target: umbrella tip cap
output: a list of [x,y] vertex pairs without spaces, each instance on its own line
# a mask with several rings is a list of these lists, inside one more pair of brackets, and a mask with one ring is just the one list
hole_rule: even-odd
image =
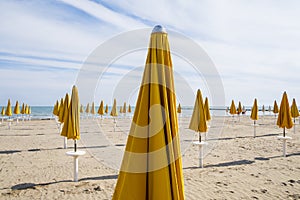
[[167,33],[166,29],[162,26],[161,25],[157,25],[153,28],[152,33]]

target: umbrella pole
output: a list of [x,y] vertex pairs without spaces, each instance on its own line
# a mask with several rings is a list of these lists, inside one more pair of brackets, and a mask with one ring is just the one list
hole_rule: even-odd
[[296,121],[294,117],[294,135],[296,130],[295,127],[296,129],[295,124]]
[[64,137],[64,149],[67,149],[67,137]]
[[201,133],[199,131],[199,141],[201,144]]
[[286,140],[284,138],[283,143],[283,157],[286,157]]
[[77,140],[74,140],[74,152],[78,151],[77,150]]
[[254,139],[256,136],[256,120],[254,120]]
[[114,116],[114,133],[116,130],[116,118]]
[[285,137],[286,133],[285,132],[285,128],[284,126],[283,133],[283,137]]

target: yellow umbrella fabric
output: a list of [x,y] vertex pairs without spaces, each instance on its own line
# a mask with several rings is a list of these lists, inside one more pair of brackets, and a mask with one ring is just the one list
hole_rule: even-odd
[[242,113],[242,106],[240,101],[239,100],[237,112],[238,115]]
[[5,114],[5,109],[6,108],[2,107],[1,114],[3,117]]
[[131,107],[129,103],[128,109],[128,113],[131,113]]
[[11,115],[12,117],[12,113],[10,99],[8,99],[8,103],[6,108],[5,115],[10,117]]
[[26,103],[25,108],[25,114],[29,114],[28,105]]
[[211,119],[210,111],[208,98],[206,96],[204,106],[206,118],[207,121],[210,121]]
[[236,114],[237,114],[236,107],[233,99],[231,104],[229,113],[233,115]]
[[116,99],[114,99],[114,101],[112,109],[110,115],[114,117],[118,116],[117,107],[116,103]]
[[[59,108],[59,113],[58,118],[59,116],[58,121],[62,123],[63,123],[64,111],[64,100],[62,97],[61,100]],[[67,97],[67,94],[66,95]]]
[[124,102],[122,113],[126,113],[126,102]]
[[108,104],[106,104],[105,111],[106,115],[108,112]]
[[295,98],[293,98],[293,100],[291,108],[291,115],[294,119],[295,118],[299,117],[299,112],[296,102]]
[[85,110],[86,113],[90,113],[90,110],[89,103],[88,103]]
[[91,114],[95,114],[96,113],[95,108],[94,102],[92,103]]
[[250,118],[253,120],[258,120],[258,107],[257,100],[255,97],[254,103],[251,110],[251,114]]
[[[196,98],[193,111],[192,117],[189,125],[189,129],[193,130],[197,132],[202,133],[207,132],[207,127],[206,118],[202,95],[200,90],[198,89]],[[200,134],[199,136],[199,141],[200,139]]]
[[122,113],[123,111],[122,107],[121,106],[119,112]]
[[279,110],[276,100],[275,99],[273,109],[273,113],[276,114],[280,111]]
[[64,111],[66,111],[64,115],[64,125],[62,130],[61,135],[68,138],[69,139],[77,140],[80,139],[80,126],[79,128],[80,120],[80,106],[78,94],[78,90],[77,90],[76,86],[73,86],[72,91],[71,98],[69,106],[65,106],[66,110]]
[[104,105],[103,101],[101,101],[98,111],[99,116],[100,115],[103,115],[104,113]]
[[84,111],[82,103],[80,106],[80,113],[83,113]]
[[280,108],[277,121],[277,125],[281,128],[284,128],[284,137],[285,135],[285,128],[289,129],[293,127],[293,124],[290,109],[287,94],[285,91],[284,93],[281,101]]
[[18,101],[16,101],[16,104],[14,108],[14,114],[18,115],[19,113],[20,115],[20,109]]
[[181,113],[181,107],[180,102],[177,108],[177,113]]
[[57,99],[55,106],[54,104],[53,113],[54,115],[59,116],[59,103]]
[[145,68],[132,123],[128,138],[121,168],[113,197],[113,200],[136,199],[159,200],[157,199],[169,200],[173,199],[180,200],[184,200],[184,189],[180,148],[179,140],[178,125],[176,110],[176,104],[171,57],[166,33],[158,32],[153,32],[151,36]]
[[25,114],[25,106],[23,102],[21,110],[21,114]]

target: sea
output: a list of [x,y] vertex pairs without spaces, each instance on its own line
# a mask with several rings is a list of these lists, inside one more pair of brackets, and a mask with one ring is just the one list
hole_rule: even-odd
[[[32,106],[31,109],[30,119],[39,119],[43,120],[50,119],[54,119],[53,110],[53,106]],[[212,107],[214,106],[210,107],[211,115],[214,116],[224,116],[228,115],[226,112],[226,108],[227,107],[223,106]],[[182,111],[181,116],[183,116],[187,117],[192,115],[193,110],[193,106],[182,106]],[[251,106],[246,106],[246,111],[247,109],[246,115],[250,115],[251,113]],[[132,112],[130,113],[126,113],[126,117],[127,116],[133,115],[135,108],[133,105],[132,108],[131,106]],[[266,111],[264,114],[267,115],[273,115],[273,112]],[[13,114],[12,118],[16,118],[18,116],[14,115]],[[105,115],[102,117],[110,117],[109,115]],[[97,111],[99,107],[96,106],[95,109]],[[120,107],[116,108],[119,112],[120,108]],[[12,112],[14,108],[14,106],[13,105],[12,108]],[[111,107],[110,106],[109,109],[109,113],[111,109]],[[4,119],[8,117],[3,116]],[[87,113],[83,113],[84,116]],[[19,118],[22,115],[18,115]],[[122,115],[123,114],[119,115],[122,116]]]

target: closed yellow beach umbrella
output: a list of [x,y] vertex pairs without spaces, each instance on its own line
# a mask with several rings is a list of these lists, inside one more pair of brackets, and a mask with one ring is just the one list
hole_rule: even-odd
[[26,103],[25,108],[25,114],[28,115],[29,111],[28,105]]
[[299,112],[296,102],[295,98],[293,98],[293,100],[291,108],[291,115],[294,119],[294,124],[295,122],[295,118],[299,117]]
[[240,100],[238,104],[237,114],[240,115],[242,112],[243,111],[242,106]]
[[88,102],[85,110],[86,113],[90,113],[90,107]]
[[82,103],[80,106],[80,113],[83,113],[84,111]]
[[16,104],[14,108],[14,114],[18,115],[19,113],[20,115],[20,109],[18,101],[16,101]]
[[122,107],[121,106],[119,112],[122,113],[123,111]]
[[299,117],[299,112],[296,102],[295,98],[293,98],[293,100],[291,108],[291,115],[294,119],[294,134],[296,131],[296,125],[295,127],[296,118]]
[[5,114],[5,109],[6,108],[2,107],[1,114],[3,117]]
[[55,106],[54,104],[53,113],[53,114],[57,116],[59,115],[59,103],[57,99]]
[[251,111],[251,115],[250,118],[255,121],[258,120],[258,110],[257,99],[255,98]]
[[105,111],[106,114],[108,114],[108,104],[106,104]]
[[232,100],[229,113],[232,115],[237,114],[236,107],[234,101],[235,100]]
[[254,137],[256,137],[256,122],[258,119],[258,109],[257,100],[255,97],[254,101],[251,111],[250,119],[251,118],[253,120],[254,124],[253,123],[254,127]]
[[96,114],[94,102],[92,104],[91,110],[91,114]]
[[104,104],[102,100],[101,102],[98,110],[98,114],[102,116],[104,113]]
[[182,112],[181,109],[181,105],[180,102],[177,108],[177,113],[181,113]]
[[110,115],[114,117],[118,116],[117,107],[116,103],[116,99],[114,99],[114,101],[112,109]]
[[198,89],[196,98],[194,106],[193,111],[192,117],[189,125],[189,129],[193,130],[199,133],[199,142],[201,142],[201,133],[203,133],[207,132],[207,127],[206,118],[202,95],[200,90]]
[[9,117],[12,116],[11,104],[10,99],[8,99],[8,103],[6,108],[5,115]]
[[126,102],[124,102],[122,113],[126,113]]
[[262,109],[263,115],[265,112],[265,106],[263,104]]
[[277,121],[277,125],[284,130],[283,135],[285,138],[285,130],[286,128],[289,129],[293,127],[293,123],[290,110],[287,94],[285,91],[284,93],[281,101],[280,108]]
[[276,101],[275,99],[273,109],[273,113],[276,115],[279,111],[279,109]]
[[[78,91],[75,85],[74,87],[73,85],[71,98],[69,106],[65,111],[67,112],[64,115],[64,125],[61,134],[63,136],[68,138],[66,139],[72,139],[76,141],[77,140],[80,139],[80,126],[79,128],[80,120],[80,106],[78,94]],[[75,143],[74,150],[74,151],[78,150],[76,148],[76,142]]]
[[207,121],[211,120],[211,118],[209,104],[208,98],[206,96],[204,106],[206,118]]
[[128,113],[131,113],[131,107],[129,103],[128,109]]
[[181,157],[179,140],[178,125],[176,110],[176,99],[174,87],[172,64],[167,35],[159,25],[152,31],[145,68],[142,81],[128,138],[120,171],[114,194],[112,199],[115,200],[161,200],[184,200],[184,188]]
[[25,114],[25,104],[23,102],[21,110],[21,114]]
[[64,111],[64,100],[62,97],[61,100],[59,108],[59,113],[58,118],[59,116],[58,121],[61,123],[63,123]]

